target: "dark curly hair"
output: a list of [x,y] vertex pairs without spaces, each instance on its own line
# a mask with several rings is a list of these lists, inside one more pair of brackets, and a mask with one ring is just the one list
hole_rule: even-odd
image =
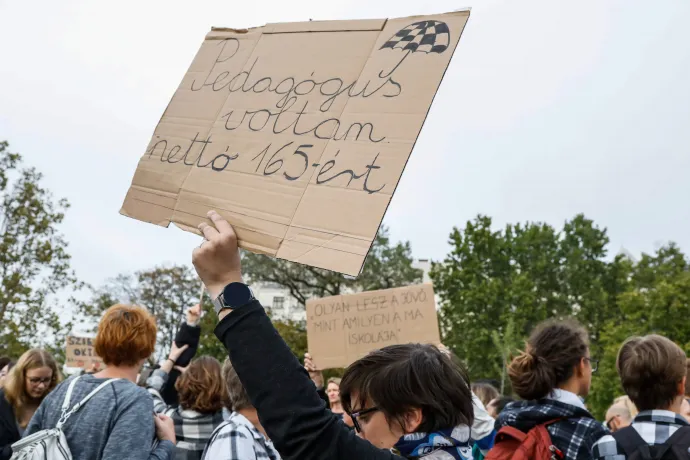
[[588,333],[584,327],[574,320],[547,320],[536,327],[527,341],[525,351],[519,354],[509,365],[508,372],[514,392],[524,400],[535,400],[544,398],[560,385],[572,377],[576,365],[587,356],[589,345]]

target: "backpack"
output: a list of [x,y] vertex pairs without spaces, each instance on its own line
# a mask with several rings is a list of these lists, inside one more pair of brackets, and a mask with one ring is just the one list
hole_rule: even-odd
[[41,430],[13,444],[12,449],[13,454],[10,460],[72,460],[73,458],[64,434],[62,428],[71,415],[78,411],[84,405],[96,394],[105,387],[118,379],[111,379],[101,384],[84,398],[83,400],[76,404],[70,409],[70,401],[73,390],[77,382],[82,376],[78,376],[70,384],[66,393],[62,406],[62,414],[55,428]]
[[662,444],[651,446],[642,438],[635,428],[629,426],[612,434],[618,444],[623,450],[628,460],[669,460],[690,459],[690,427],[685,426],[681,427],[670,437]]
[[527,434],[516,428],[509,426],[502,427],[497,433],[494,446],[485,457],[486,460],[562,460],[565,456],[552,442],[547,429],[548,425],[560,421],[560,418],[534,427]]

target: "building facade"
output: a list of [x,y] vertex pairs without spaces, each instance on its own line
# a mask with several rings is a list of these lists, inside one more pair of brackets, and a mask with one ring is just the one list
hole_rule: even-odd
[[[282,321],[289,320],[300,322],[306,321],[306,312],[304,306],[300,305],[299,301],[290,295],[290,291],[277,284],[273,283],[252,283],[252,289],[255,296],[269,313],[273,319]],[[416,259],[413,263],[413,267],[423,270],[423,283],[430,283],[429,271],[431,267],[431,261],[428,259]]]

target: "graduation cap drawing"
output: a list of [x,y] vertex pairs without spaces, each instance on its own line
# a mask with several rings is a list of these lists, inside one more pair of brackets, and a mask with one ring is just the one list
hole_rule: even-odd
[[433,20],[426,20],[413,23],[407,26],[399,31],[381,46],[380,50],[388,48],[392,50],[400,49],[406,52],[399,62],[388,73],[384,75],[382,70],[379,74],[379,78],[386,78],[394,72],[410,54],[417,52],[432,53],[442,53],[449,47],[450,41],[450,33],[448,25],[445,22]]

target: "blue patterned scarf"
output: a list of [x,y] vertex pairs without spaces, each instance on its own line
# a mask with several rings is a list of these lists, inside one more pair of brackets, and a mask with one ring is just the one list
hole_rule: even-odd
[[409,459],[426,458],[433,459],[435,457],[434,453],[444,452],[451,455],[455,460],[473,460],[472,449],[469,438],[470,432],[469,427],[462,425],[453,429],[449,429],[431,433],[415,433],[404,435],[395,445],[394,450],[400,455]]

